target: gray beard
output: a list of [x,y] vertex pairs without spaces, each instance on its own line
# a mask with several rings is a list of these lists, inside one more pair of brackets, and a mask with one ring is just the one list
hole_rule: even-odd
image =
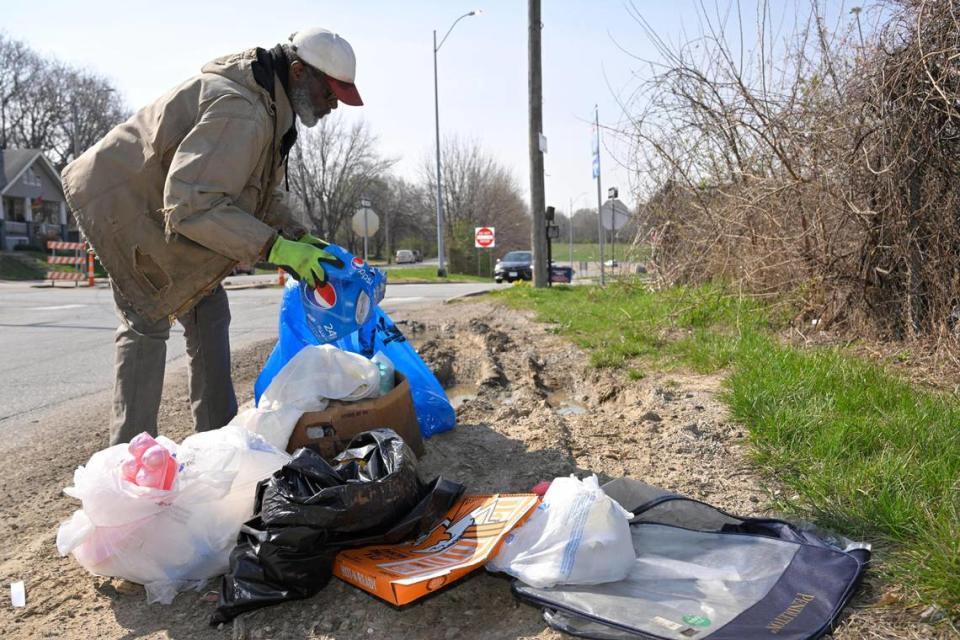
[[309,94],[304,87],[300,86],[291,87],[291,105],[294,111],[303,125],[308,128],[314,127],[318,123],[319,118],[315,112]]

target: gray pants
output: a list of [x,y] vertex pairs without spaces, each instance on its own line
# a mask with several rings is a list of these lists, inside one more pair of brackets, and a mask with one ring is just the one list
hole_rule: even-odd
[[[139,316],[122,297],[114,286],[114,297],[120,322],[115,338],[116,348],[116,374],[110,444],[126,443],[143,430],[157,436],[157,420],[163,384],[166,354],[166,342],[170,334],[170,322],[166,319],[151,324]],[[231,378],[229,336],[230,312],[226,291],[218,287],[178,319],[184,329],[189,366],[188,375],[191,406],[195,429],[201,431],[218,428],[228,423],[237,414],[237,403]]]

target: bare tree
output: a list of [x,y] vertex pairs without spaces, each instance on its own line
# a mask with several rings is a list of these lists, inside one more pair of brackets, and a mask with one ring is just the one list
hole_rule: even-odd
[[[421,185],[415,184],[396,176],[388,175],[383,178],[375,180],[367,192],[375,211],[380,215],[382,232],[375,237],[375,254],[381,257],[398,249],[416,249],[424,255],[435,251],[436,244],[434,200],[432,195]],[[390,242],[387,246],[387,232],[389,228]]]
[[288,173],[291,193],[312,230],[318,235],[332,241],[343,237],[349,243],[353,241],[349,234],[349,219],[356,211],[360,201],[374,185],[375,181],[384,177],[395,161],[381,156],[376,149],[376,139],[362,120],[348,126],[338,113],[321,120],[317,127],[303,131],[293,152]]
[[821,328],[838,321],[873,327],[887,335],[942,338],[939,344],[956,349],[954,333],[960,317],[960,231],[956,213],[960,205],[960,78],[955,66],[960,54],[960,16],[955,2],[944,0],[876,2],[841,15],[829,25],[818,0],[812,0],[785,36],[773,33],[770,2],[760,2],[755,42],[745,38],[738,4],[700,4],[701,32],[675,45],[661,39],[635,6],[631,11],[658,51],[660,59],[644,62],[643,79],[624,108],[625,121],[620,131],[632,147],[631,167],[639,179],[642,217],[653,226],[655,267],[664,282],[725,278],[739,281],[743,290],[769,295],[802,292],[803,316],[816,317]]
[[36,75],[39,66],[39,58],[22,42],[9,39],[0,33],[0,148],[8,148],[10,144],[10,129],[14,122],[14,111],[18,108],[20,100],[27,85],[32,77]]
[[128,117],[129,113],[109,81],[91,72],[70,67],[54,59],[44,58],[33,52],[25,43],[0,36],[0,148],[14,147],[40,149],[47,153],[56,166],[60,168],[98,140],[114,126]]
[[52,149],[54,163],[59,166],[63,166],[75,157],[74,146],[81,153],[101,139],[109,130],[130,116],[130,112],[126,107],[117,91],[108,80],[92,72],[81,70],[66,70],[60,90],[60,102],[65,112],[60,120],[56,143]]
[[[530,217],[518,185],[509,170],[483,151],[478,143],[454,138],[444,140],[442,148],[445,228],[452,267],[460,270],[469,268],[475,262],[476,254],[473,245],[474,226],[496,226],[498,252],[521,248],[529,248]],[[431,193],[436,194],[435,167],[430,157],[425,161],[422,171],[424,188]]]

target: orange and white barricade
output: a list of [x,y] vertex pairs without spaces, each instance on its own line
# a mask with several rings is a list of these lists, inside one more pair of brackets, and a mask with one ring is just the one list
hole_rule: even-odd
[[[76,271],[48,271],[45,278],[55,285],[56,281],[73,281],[77,287],[80,281],[86,279],[90,287],[94,286],[94,255],[85,242],[47,241],[47,248],[53,252],[47,259],[48,264],[57,265],[76,265]],[[57,255],[58,250],[68,255]]]

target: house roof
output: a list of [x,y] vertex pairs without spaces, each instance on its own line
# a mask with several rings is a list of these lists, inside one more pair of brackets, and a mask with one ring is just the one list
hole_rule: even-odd
[[32,149],[4,149],[0,155],[0,194],[6,191],[8,187],[14,184],[29,167],[38,161],[57,183],[60,184],[60,179],[58,173],[49,161],[40,150]]

